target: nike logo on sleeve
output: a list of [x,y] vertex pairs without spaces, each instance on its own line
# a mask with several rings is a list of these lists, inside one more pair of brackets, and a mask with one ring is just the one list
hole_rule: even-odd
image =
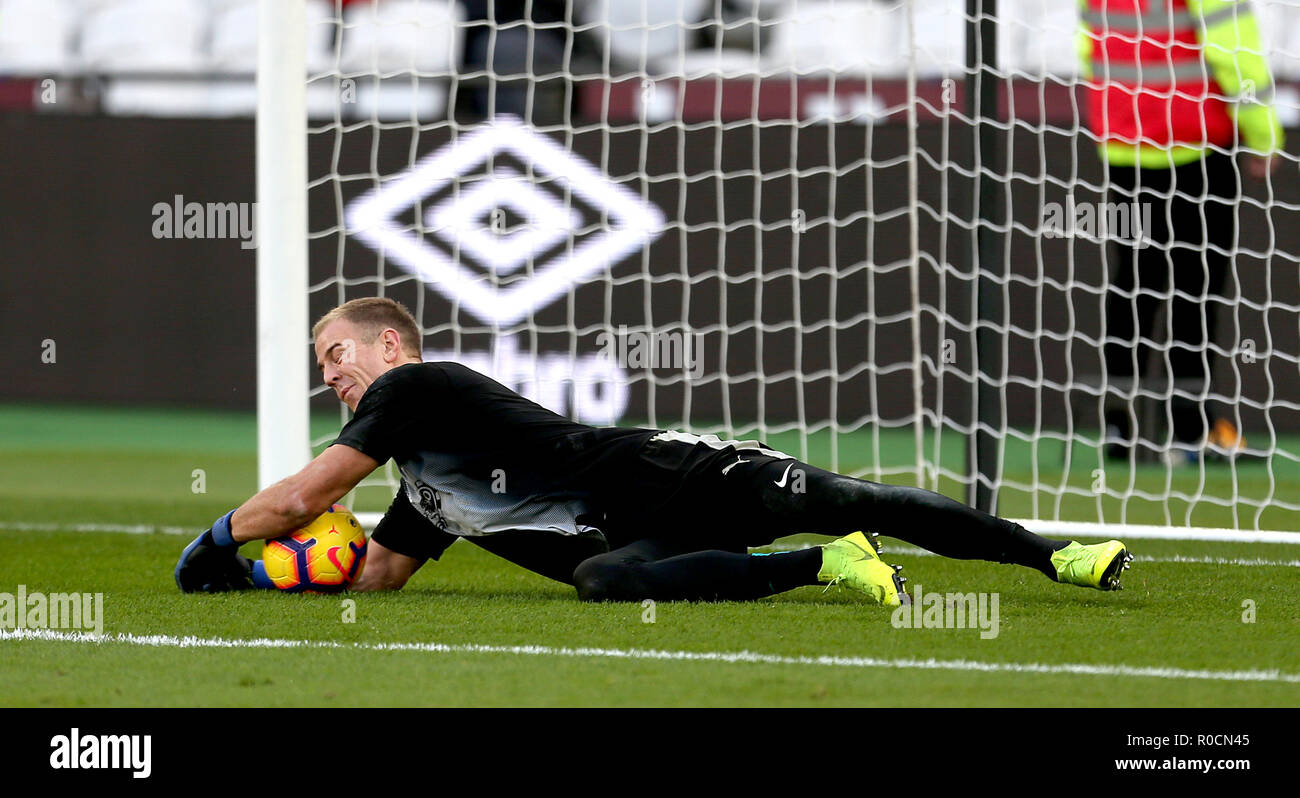
[[775,484],[779,487],[785,487],[789,473],[793,466],[793,462],[788,466],[780,479],[775,481]]

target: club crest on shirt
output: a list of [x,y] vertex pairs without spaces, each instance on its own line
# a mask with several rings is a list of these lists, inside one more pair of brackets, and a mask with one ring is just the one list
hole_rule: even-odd
[[427,484],[417,480],[414,485],[417,496],[417,509],[443,531],[449,531],[449,525],[442,509],[441,498],[437,491]]

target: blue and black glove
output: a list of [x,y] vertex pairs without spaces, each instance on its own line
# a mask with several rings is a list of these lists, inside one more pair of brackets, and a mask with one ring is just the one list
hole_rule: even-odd
[[254,587],[252,575],[253,564],[251,560],[238,554],[239,543],[233,539],[230,525],[232,516],[235,510],[231,510],[215,522],[210,529],[199,536],[186,547],[181,555],[174,572],[175,581],[182,592],[222,592],[247,589]]

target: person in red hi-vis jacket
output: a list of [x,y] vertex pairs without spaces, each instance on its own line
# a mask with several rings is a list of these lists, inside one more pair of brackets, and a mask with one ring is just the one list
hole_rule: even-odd
[[[1172,439],[1169,462],[1190,462],[1202,451],[1232,456],[1246,445],[1233,422],[1210,417],[1200,396],[1208,394],[1211,366],[1207,343],[1214,338],[1217,306],[1232,303],[1223,294],[1237,235],[1236,210],[1241,192],[1234,154],[1241,151],[1243,171],[1262,180],[1277,168],[1284,142],[1281,125],[1272,104],[1273,82],[1260,40],[1259,25],[1247,0],[1080,0],[1082,23],[1079,39],[1087,88],[1089,124],[1105,166],[1112,207],[1131,206],[1130,219],[1150,220],[1147,228],[1121,237],[1112,254],[1116,267],[1106,301],[1104,358],[1109,377],[1138,378],[1139,388],[1170,397],[1173,385],[1156,383],[1147,375],[1159,312],[1163,307],[1168,341],[1162,371],[1175,380],[1199,381],[1202,391],[1175,391],[1166,406]],[[1136,438],[1133,412],[1107,413],[1107,455],[1128,458]]]

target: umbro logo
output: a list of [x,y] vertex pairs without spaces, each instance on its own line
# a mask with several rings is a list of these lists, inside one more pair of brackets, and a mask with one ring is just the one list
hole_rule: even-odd
[[355,199],[347,208],[348,232],[484,322],[509,325],[548,305],[600,271],[609,268],[661,235],[665,219],[661,211],[652,203],[607,176],[582,157],[516,119],[499,118],[455,139],[418,161],[404,173]]

